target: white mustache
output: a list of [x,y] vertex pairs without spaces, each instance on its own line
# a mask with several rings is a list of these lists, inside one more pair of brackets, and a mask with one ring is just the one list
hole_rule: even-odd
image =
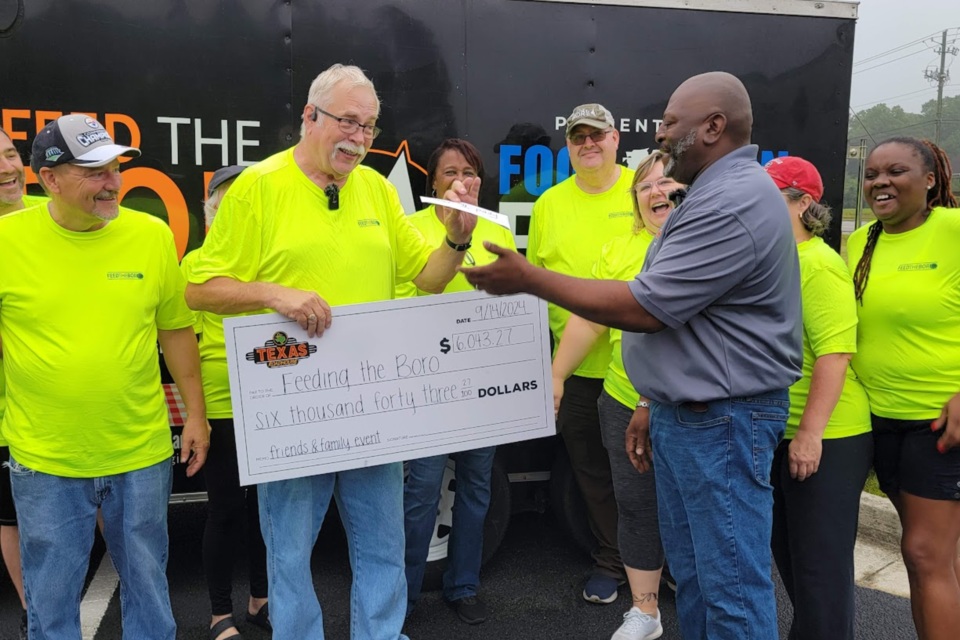
[[355,145],[346,141],[340,141],[335,146],[335,150],[342,150],[353,154],[360,155],[364,155],[367,150],[363,145]]

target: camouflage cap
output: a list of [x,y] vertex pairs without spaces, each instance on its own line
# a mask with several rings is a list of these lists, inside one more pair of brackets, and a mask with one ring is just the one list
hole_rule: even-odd
[[581,124],[586,125],[600,129],[605,129],[609,127],[615,127],[613,114],[602,105],[597,103],[590,103],[581,105],[576,107],[567,120],[566,129],[566,135],[568,136],[574,127]]

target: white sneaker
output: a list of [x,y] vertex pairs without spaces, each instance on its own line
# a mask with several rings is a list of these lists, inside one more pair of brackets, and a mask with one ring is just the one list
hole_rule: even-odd
[[624,621],[617,631],[612,635],[611,640],[652,640],[662,637],[663,630],[660,620],[659,608],[655,617],[644,613],[639,609],[633,606],[624,616]]

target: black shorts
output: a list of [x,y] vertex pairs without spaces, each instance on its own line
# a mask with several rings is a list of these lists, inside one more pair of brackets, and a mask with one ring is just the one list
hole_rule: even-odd
[[0,449],[0,479],[0,526],[18,526],[16,512],[12,492],[10,474],[9,468],[6,466],[9,461],[10,454],[8,446],[2,446]]
[[937,441],[943,432],[931,430],[932,419],[918,420],[903,420],[884,418],[872,415],[872,424],[874,439],[874,467],[881,490],[888,495],[894,495],[902,490],[912,495],[928,499],[960,501],[960,448],[955,448],[942,454],[936,448]]

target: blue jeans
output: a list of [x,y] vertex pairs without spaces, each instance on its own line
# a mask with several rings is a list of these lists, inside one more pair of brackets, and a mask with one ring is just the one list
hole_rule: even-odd
[[322,612],[314,589],[310,565],[311,555],[332,496],[336,499],[342,523],[346,533],[353,578],[351,593],[351,639],[356,640],[408,640],[400,633],[405,619],[406,582],[404,577],[403,494],[403,470],[401,462],[329,474],[264,483],[258,486],[261,528],[266,546],[271,620],[274,638],[297,640],[320,640],[324,638]]
[[[451,523],[444,523],[451,527],[447,547],[448,562],[443,578],[443,596],[450,602],[477,594],[483,547],[483,528],[491,497],[491,474],[496,447],[481,448],[449,455],[456,463],[455,477],[456,487]],[[411,611],[420,595],[430,544],[435,530],[442,483],[448,455],[441,455],[414,460],[408,463],[409,472],[404,491],[404,520],[406,544],[407,611]]]
[[104,524],[103,535],[112,561],[119,575],[123,634],[125,640],[175,640],[176,628],[171,609],[166,571],[168,555],[167,511],[172,482],[172,466],[169,459],[136,471],[96,478],[69,478],[45,474],[20,465],[11,457],[9,465],[14,496],[17,504],[25,595],[28,608],[29,637],[33,640],[77,640],[81,639],[80,602],[97,524],[97,508],[101,509]]
[[677,609],[684,640],[768,640],[778,637],[776,602],[772,580],[770,542],[772,526],[773,494],[770,475],[774,452],[784,433],[789,407],[787,389],[747,398],[736,398],[701,404],[670,405],[652,402],[650,420],[661,535],[669,567],[677,583]]

